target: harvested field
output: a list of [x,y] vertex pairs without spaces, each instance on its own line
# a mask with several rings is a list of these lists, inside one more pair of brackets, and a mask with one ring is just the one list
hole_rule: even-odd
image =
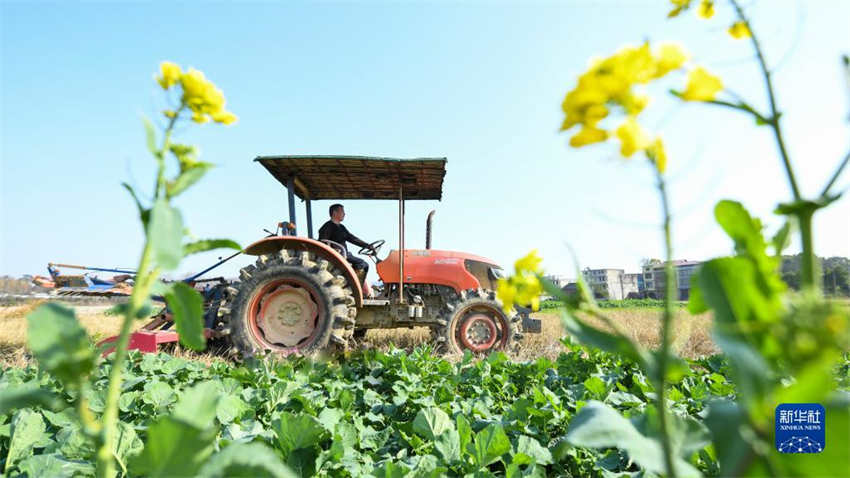
[[[26,315],[36,308],[42,301],[35,301],[30,303],[0,308],[0,363],[4,367],[25,365],[28,361],[25,345],[26,341]],[[676,322],[673,343],[678,354],[688,358],[692,358],[714,354],[718,350],[710,338],[711,314],[692,316],[682,309],[676,309]],[[538,312],[532,316],[542,320],[542,334],[526,334],[522,342],[510,355],[517,360],[529,360],[541,357],[555,358],[563,349],[560,339],[565,335],[561,326],[557,311]],[[605,313],[638,342],[652,348],[659,345],[659,324],[660,310],[649,308],[624,308],[620,309],[606,309]],[[361,347],[385,350],[395,347],[410,350],[430,340],[430,330],[423,327],[410,329],[370,330],[360,344]],[[105,314],[112,305],[86,305],[75,307],[78,319],[95,341],[118,333],[120,324],[118,317]],[[169,351],[176,355],[195,359],[208,363],[219,358],[207,353],[200,354],[185,350],[176,349]],[[146,322],[141,320],[133,327],[137,328]],[[601,321],[589,320],[601,328]]]
[[[712,319],[710,313],[692,317],[685,309],[677,309],[673,341],[674,350],[683,357],[692,358],[713,355],[719,351],[711,339],[710,334]],[[531,315],[542,321],[542,334],[526,334],[516,350],[510,354],[515,360],[531,360],[541,357],[556,358],[563,349],[560,339],[565,335],[557,311],[552,310]],[[606,309],[604,312],[638,343],[654,349],[660,344],[660,309],[645,308]],[[427,328],[420,327],[412,329],[373,330],[368,332],[363,342],[363,346],[386,350],[393,346],[405,349],[411,349],[430,340],[430,332]],[[589,322],[603,329],[602,321],[591,318]]]

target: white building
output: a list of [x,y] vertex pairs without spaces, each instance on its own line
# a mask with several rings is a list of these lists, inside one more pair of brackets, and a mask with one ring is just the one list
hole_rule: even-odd
[[[654,262],[649,264],[644,265],[642,270],[644,286],[646,294],[652,297],[659,298],[663,298],[666,285],[664,264],[660,262]],[[691,282],[691,276],[696,273],[702,261],[674,260],[673,264],[676,275],[677,300],[688,300],[690,294]]]
[[630,293],[638,294],[638,274],[626,274],[623,269],[591,269],[587,268],[582,271],[583,277],[596,297],[602,299],[621,300],[627,298]]

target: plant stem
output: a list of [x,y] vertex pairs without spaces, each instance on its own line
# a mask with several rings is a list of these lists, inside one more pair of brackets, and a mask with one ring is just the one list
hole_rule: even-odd
[[181,104],[181,105],[170,120],[164,132],[163,145],[159,152],[156,156],[158,167],[154,191],[154,200],[160,197],[165,184],[164,176],[165,172],[165,158],[168,153],[170,142],[170,137],[177,120],[179,118],[180,114],[185,108],[185,104]]
[[820,287],[817,270],[818,266],[816,258],[814,254],[812,224],[814,209],[805,209],[796,213],[801,236],[803,253],[801,259],[801,282],[804,288],[814,291],[818,291]]
[[[755,50],[760,68],[765,81],[771,112],[771,117],[768,123],[774,132],[775,138],[792,191],[794,202],[801,202],[802,198],[796,183],[795,177],[791,163],[785,147],[780,122],[780,115],[777,109],[774,91],[771,79],[771,74],[767,66],[758,40],[738,0],[730,0],[736,11],[738,18],[745,23],[751,34],[751,42]],[[816,272],[817,268],[813,245],[812,218],[815,209],[799,208],[793,214],[799,220],[802,249],[802,272],[801,276],[802,288],[813,291],[817,293],[819,289]],[[849,159],[845,158],[835,175],[823,192],[827,193],[832,184],[846,164]]]
[[833,175],[821,193],[820,197],[826,199],[828,195],[830,190],[836,181],[837,181],[844,169],[850,161],[850,151],[844,157]]
[[657,186],[660,194],[664,219],[663,227],[664,231],[665,253],[666,260],[665,265],[665,288],[661,343],[656,381],[657,385],[657,404],[661,437],[667,476],[672,478],[677,476],[674,466],[672,445],[670,440],[669,413],[666,407],[666,375],[671,338],[671,332],[674,312],[672,300],[676,290],[676,279],[672,260],[671,217],[668,196],[664,179],[661,173],[656,168]]
[[[133,289],[115,346],[114,355],[110,372],[107,396],[102,421],[102,427],[96,455],[96,471],[98,478],[112,478],[116,475],[115,460],[115,444],[117,432],[118,412],[118,405],[123,377],[123,364],[126,358],[131,326],[135,318],[149,297],[151,288],[159,274],[159,267],[151,270],[152,254],[150,241],[146,238],[136,277],[136,283]],[[178,117],[185,105],[181,105],[174,117],[170,118],[169,123],[164,133],[163,145],[156,157],[158,165],[156,184],[154,194],[155,200],[160,198],[164,188],[165,156],[168,151],[171,133]]]
[[729,0],[735,9],[740,21],[746,25],[751,34],[751,42],[755,50],[760,68],[765,82],[770,107],[771,115],[768,122],[774,132],[774,134],[788,179],[794,196],[794,200],[800,200],[801,196],[796,181],[791,162],[786,150],[780,125],[780,115],[777,109],[774,90],[772,85],[771,74],[767,66],[758,40],[751,26],[749,21],[740,5],[738,0]]
[[102,428],[100,446],[97,452],[97,477],[102,478],[112,478],[116,473],[114,457],[114,453],[118,416],[118,402],[121,387],[123,362],[126,358],[131,326],[134,318],[142,307],[149,294],[150,284],[148,271],[151,259],[151,246],[146,242],[138,268],[137,283],[132,292],[126,313],[123,320],[118,338],[115,344],[115,350],[110,373],[106,402],[102,422]]

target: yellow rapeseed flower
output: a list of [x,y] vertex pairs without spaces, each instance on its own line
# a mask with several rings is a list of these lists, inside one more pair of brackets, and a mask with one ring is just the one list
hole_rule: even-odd
[[[198,123],[204,123],[210,120],[225,124],[233,124],[238,118],[232,113],[225,110],[225,99],[223,93],[213,83],[206,79],[203,73],[193,68],[185,72],[181,72],[180,68],[175,63],[163,62],[161,66],[162,75],[156,79],[162,87],[166,89],[178,83],[182,89],[181,102],[181,109],[187,106],[191,113],[191,119]],[[172,119],[177,116],[177,111],[171,110],[162,111],[167,118]]]
[[688,53],[679,45],[671,43],[666,43],[661,45],[657,50],[657,57],[655,78],[659,78],[671,71],[682,67],[684,63],[688,60]]
[[543,287],[538,277],[542,273],[541,266],[542,259],[538,256],[537,250],[533,250],[528,254],[515,262],[515,274],[506,279],[499,279],[497,287],[497,296],[500,301],[505,312],[509,312],[514,304],[529,305],[536,311],[539,307],[539,298],[543,291]]
[[192,121],[197,122],[195,123],[201,124],[205,123],[209,121],[209,117],[199,112],[197,112],[192,114]]
[[647,150],[647,154],[659,172],[663,174],[666,170],[667,158],[665,147],[661,138],[657,137],[652,144]]
[[599,142],[605,141],[608,137],[608,131],[591,126],[584,126],[579,132],[570,138],[570,145],[574,147],[579,147]]
[[689,74],[686,89],[681,95],[684,100],[691,101],[709,101],[714,99],[717,93],[723,89],[722,80],[718,77],[713,75],[703,68],[699,67],[692,70]]
[[672,18],[679,15],[683,10],[689,7],[691,0],[671,0],[672,5],[673,3],[674,8],[668,13],[668,17]]
[[160,65],[161,75],[155,79],[165,91],[178,82],[181,72],[180,67],[173,62],[163,61]]
[[715,12],[714,3],[712,0],[702,0],[698,9],[698,14],[701,18],[708,19],[714,16]]
[[543,259],[539,257],[537,249],[534,249],[525,256],[519,259],[515,263],[515,270],[517,274],[521,274],[527,272],[536,274],[541,272],[540,267]]
[[737,39],[741,39],[748,38],[752,36],[750,31],[746,23],[742,21],[738,21],[728,28],[728,32],[733,38]]
[[522,305],[531,305],[533,310],[539,310],[539,298],[543,291],[542,285],[536,275],[528,274],[523,274],[512,277],[511,281],[515,286],[516,293],[515,298],[515,303]]
[[607,102],[608,98],[604,92],[598,89],[588,88],[578,88],[568,93],[562,105],[562,109],[565,113],[566,117],[562,126],[562,130],[566,130],[577,124],[593,124],[603,118],[607,115],[607,109],[599,109]]
[[211,114],[213,121],[228,125],[234,123],[239,118],[231,112],[224,111]]
[[629,116],[627,120],[617,128],[616,133],[621,142],[621,147],[620,151],[623,157],[630,157],[637,151],[645,150],[650,144],[649,134],[639,125],[634,116]]
[[628,115],[637,115],[644,109],[649,102],[650,99],[647,95],[630,93],[618,99],[619,103],[621,104]]
[[499,279],[497,287],[497,297],[502,303],[503,310],[508,313],[515,303],[516,288],[508,279]]

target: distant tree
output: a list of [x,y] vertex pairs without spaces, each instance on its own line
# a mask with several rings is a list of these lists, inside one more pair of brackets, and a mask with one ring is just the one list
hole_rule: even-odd
[[850,295],[850,275],[846,267],[837,264],[824,267],[823,281],[824,285],[824,291],[829,294],[834,295],[842,295],[846,296]]
[[800,290],[800,274],[799,270],[791,270],[783,271],[781,276],[783,281],[793,290]]

